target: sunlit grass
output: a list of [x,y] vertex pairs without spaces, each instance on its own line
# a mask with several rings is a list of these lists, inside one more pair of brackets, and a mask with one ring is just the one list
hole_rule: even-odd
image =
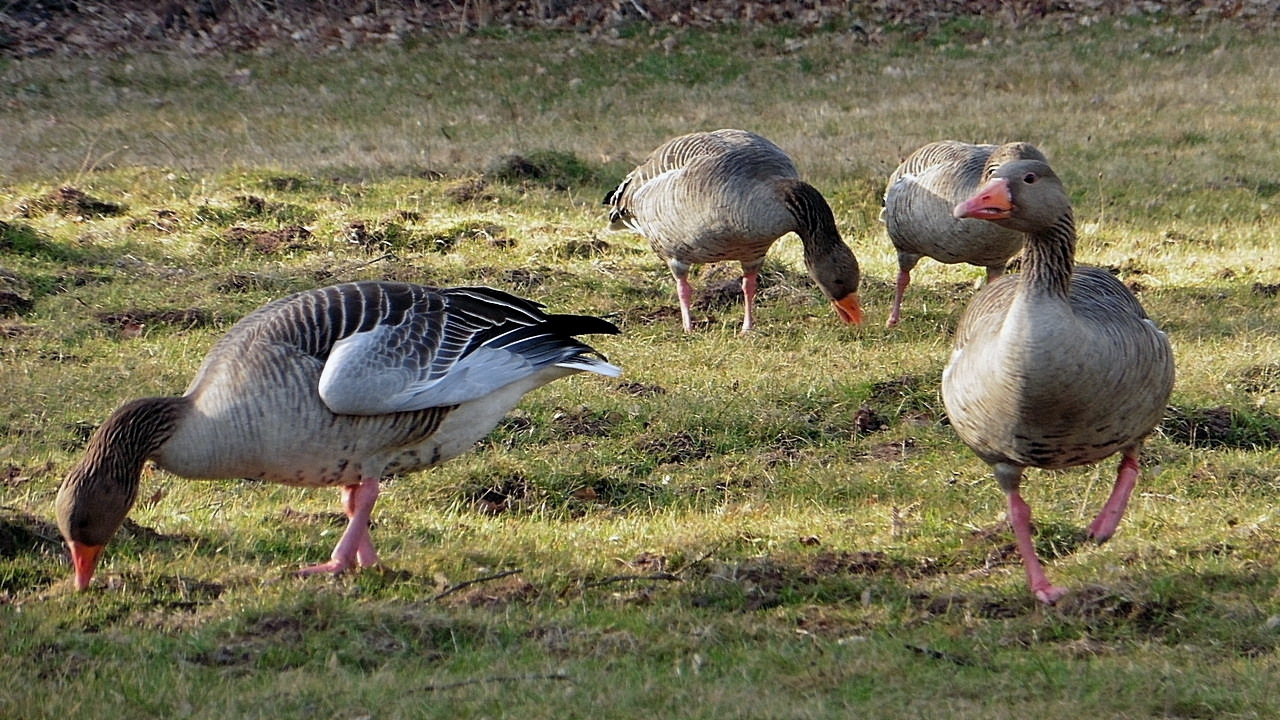
[[[979,23],[869,45],[847,31],[624,32],[620,38],[497,33],[303,58],[286,51],[257,56],[33,59],[1,65],[0,289],[27,302],[0,322],[0,642],[9,663],[0,677],[1,717],[601,717],[924,717],[1274,717],[1280,704],[1275,687],[1280,530],[1271,507],[1280,487],[1280,327],[1276,299],[1277,47],[1273,33],[1133,21],[1067,32],[1031,26],[1008,36]],[[386,568],[337,578],[293,579],[292,569],[323,560],[341,530],[338,493],[236,481],[189,481],[149,471],[131,522],[109,546],[94,590],[75,595],[51,515],[55,489],[93,426],[129,397],[180,393],[212,342],[250,309],[289,292],[364,277],[502,287],[564,311],[608,315],[624,334],[589,339],[626,373],[619,381],[577,375],[534,392],[472,452],[432,471],[386,481],[372,531]],[[954,437],[937,394],[954,324],[982,271],[922,261],[897,329],[883,328],[897,260],[876,218],[886,176],[916,146],[937,139],[1033,141],[1047,153],[1075,201],[1080,260],[1115,270],[1172,338],[1179,370],[1169,419],[1145,447],[1142,479],[1118,535],[1098,548],[1082,532],[1111,487],[1116,461],[1060,472],[1027,471],[1026,488],[1050,576],[1074,591],[1052,610],[1029,598],[990,471]],[[827,197],[863,268],[864,327],[841,327],[804,273],[796,238],[780,241],[763,271],[757,330],[742,338],[737,302],[698,307],[699,331],[681,333],[671,278],[639,237],[605,232],[600,198],[630,167],[669,135],[718,127],[746,127],[776,140]],[[53,201],[67,184],[116,209],[73,212]],[[698,289],[736,278],[731,271],[697,276]],[[545,172],[524,176],[509,154],[535,162]]]

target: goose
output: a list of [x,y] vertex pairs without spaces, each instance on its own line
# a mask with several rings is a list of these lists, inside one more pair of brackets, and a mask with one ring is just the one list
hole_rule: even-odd
[[212,346],[183,396],[138,398],[120,405],[92,434],[83,456],[65,477],[56,498],[56,521],[71,554],[76,589],[88,588],[101,553],[136,501],[141,470],[148,459],[174,475],[196,479],[248,478],[304,487],[339,487],[348,524],[327,562],[298,570],[298,574],[335,573],[379,561],[368,528],[382,476],[431,467],[460,454],[485,436],[526,392],[580,370],[613,377],[622,372],[573,335],[619,332],[611,322],[589,316],[543,314],[542,305],[495,289],[476,287],[435,288],[404,283],[364,281],[305,291],[268,303],[245,316]]
[[861,310],[858,298],[859,270],[855,256],[841,238],[830,206],[816,188],[800,180],[792,160],[774,143],[754,133],[735,129],[679,135],[660,146],[606,195],[611,230],[630,230],[647,239],[653,251],[666,262],[675,280],[684,331],[693,331],[690,309],[692,290],[687,277],[692,265],[736,260],[741,264],[744,305],[743,333],[753,328],[757,275],[772,244],[787,232],[796,232],[803,244],[805,266],[844,323],[861,323]]
[[893,327],[899,322],[902,302],[913,269],[922,257],[928,257],[947,264],[965,263],[986,268],[986,283],[1002,275],[1009,260],[1022,249],[1023,233],[989,223],[953,217],[951,211],[954,205],[970,195],[989,178],[994,169],[1005,162],[1021,159],[1047,160],[1038,149],[1024,141],[1000,145],[976,144],[947,140],[930,143],[914,151],[891,175],[887,184],[880,217],[897,252],[899,268],[893,301],[886,326]]
[[1076,238],[1070,201],[1061,181],[1043,160],[1019,160],[1000,165],[986,184],[954,208],[955,217],[981,219],[1027,235],[1022,272],[997,279],[978,293],[963,313],[955,332],[953,351],[942,376],[943,403],[956,433],[977,456],[990,465],[1006,497],[1008,514],[1031,593],[1041,602],[1052,605],[1068,591],[1049,583],[1031,543],[1030,510],[1018,491],[1025,467],[1056,469],[1095,463],[1120,452],[1121,458],[1112,491],[1087,531],[1099,543],[1111,537],[1121,520],[1139,473],[1138,459],[1142,443],[1161,421],[1174,384],[1175,369],[1171,343],[1148,317],[1136,298],[1121,282],[1102,269],[1073,265]]

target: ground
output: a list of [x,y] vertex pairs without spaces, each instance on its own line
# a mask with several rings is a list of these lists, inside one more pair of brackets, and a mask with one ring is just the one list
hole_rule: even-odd
[[803,29],[825,26],[846,30],[875,43],[886,28],[904,28],[925,33],[947,19],[979,16],[988,21],[1012,27],[1037,20],[1086,25],[1108,16],[1160,15],[1270,25],[1280,18],[1280,0],[950,0],[876,0],[856,3],[845,0],[784,0],[779,2],[734,0],[607,0],[596,2],[573,2],[569,0],[339,0],[172,0],[13,0],[0,7],[0,56],[26,57],[56,54],[94,54],[146,50],[183,52],[198,55],[231,51],[264,51],[284,45],[303,45],[327,52],[369,44],[396,43],[421,32],[467,33],[506,27],[569,29],[591,34],[614,33],[637,24],[673,28],[738,23],[788,23]]

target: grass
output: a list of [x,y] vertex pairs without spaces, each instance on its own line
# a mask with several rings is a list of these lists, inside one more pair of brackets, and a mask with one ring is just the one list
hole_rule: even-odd
[[[1065,713],[1130,718],[1274,718],[1280,591],[1274,500],[1280,488],[1275,176],[1278,45],[1273,31],[1135,20],[1066,31],[1038,26],[1007,35],[978,23],[868,45],[845,31],[628,32],[616,39],[494,33],[326,55],[4,60],[0,202],[0,478],[0,716],[9,717],[616,717],[1008,717]],[[498,286],[544,302],[554,311],[609,315],[625,334],[591,340],[626,372],[620,381],[578,376],[536,391],[474,451],[433,471],[387,481],[372,529],[387,568],[335,578],[292,579],[290,570],[324,558],[340,530],[336,493],[234,481],[190,482],[156,471],[144,476],[141,503],[111,545],[93,591],[76,595],[52,518],[52,497],[91,429],[126,398],[180,393],[212,342],[249,309],[288,292],[361,277]],[[1109,490],[1115,465],[1029,475],[1026,489],[1050,576],[1075,590],[1054,609],[1028,597],[994,480],[947,426],[937,391],[952,328],[982,271],[922,262],[897,329],[882,328],[896,261],[876,217],[885,178],[911,148],[944,137],[976,141],[1031,140],[1045,151],[1074,194],[1082,261],[1115,268],[1173,340],[1180,374],[1167,421],[1146,446],[1141,483],[1118,535],[1102,548],[1083,542],[1083,529]],[[671,134],[723,126],[751,127],[778,142],[827,196],[864,269],[865,327],[840,328],[804,273],[796,240],[780,241],[764,269],[757,332],[739,337],[740,305],[711,297],[695,335],[681,333],[669,276],[638,237],[606,233],[599,199],[634,162]],[[735,277],[708,268],[699,289]]]

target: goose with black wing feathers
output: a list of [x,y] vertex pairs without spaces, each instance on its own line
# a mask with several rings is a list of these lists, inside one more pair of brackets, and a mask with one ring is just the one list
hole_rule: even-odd
[[299,574],[336,573],[379,561],[368,528],[383,476],[430,467],[462,453],[485,436],[527,391],[581,370],[611,377],[621,373],[573,335],[618,332],[612,323],[590,316],[545,314],[539,304],[490,288],[437,288],[389,282],[358,282],[305,291],[270,303],[245,316],[214,344],[183,396],[143,398],[122,404],[90,437],[84,456],[65,478],[56,500],[57,523],[70,551],[77,590],[88,587],[103,549],[135,503],[143,463],[150,460],[173,474],[189,478],[250,478],[305,487],[340,486],[348,525],[327,562],[305,568]]

